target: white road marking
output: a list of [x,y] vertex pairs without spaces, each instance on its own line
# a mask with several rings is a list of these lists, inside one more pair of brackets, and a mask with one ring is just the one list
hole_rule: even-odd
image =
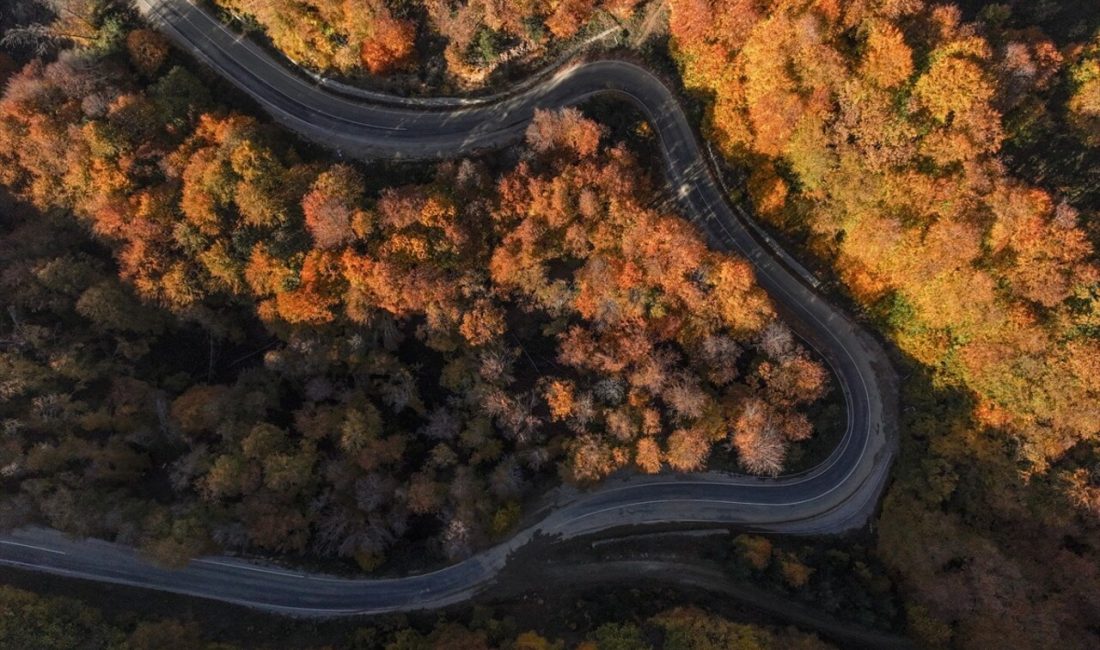
[[245,570],[260,573],[264,573],[286,577],[305,578],[306,576],[302,574],[270,569],[244,563],[232,563],[206,559],[198,559],[193,561],[195,563],[220,566],[228,568]]
[[[818,477],[825,471],[836,465],[853,444],[854,435],[853,416],[855,412],[855,396],[849,392],[862,386],[863,392],[863,403],[858,405],[866,412],[872,405],[863,368],[856,360],[852,350],[857,354],[875,352],[875,348],[862,345],[858,338],[852,337],[850,332],[841,332],[848,334],[847,338],[851,345],[840,337],[836,331],[825,326],[818,314],[823,314],[824,319],[831,322],[835,317],[844,324],[845,318],[833,310],[822,300],[823,307],[815,311],[807,308],[807,304],[819,304],[816,295],[801,285],[789,282],[794,278],[781,266],[773,267],[771,257],[765,263],[757,262],[756,267],[761,279],[767,279],[777,296],[786,296],[792,310],[802,315],[808,325],[815,321],[822,328],[823,336],[830,337],[837,345],[838,356],[846,355],[851,362],[851,372],[844,373],[836,372],[846,402],[848,417],[848,428],[842,442],[827,461],[803,474],[794,475],[766,484],[771,488],[784,488],[796,495],[790,488],[801,483],[805,483]],[[557,525],[560,527],[600,513],[614,511],[629,512],[643,506],[651,505],[677,503],[685,501],[707,505],[792,506],[822,499],[840,488],[851,487],[851,493],[840,495],[844,499],[861,496],[862,483],[850,487],[849,482],[857,470],[863,469],[870,439],[869,430],[864,432],[863,445],[858,451],[859,456],[853,462],[846,475],[822,493],[813,493],[813,487],[801,491],[814,494],[811,498],[800,501],[794,501],[771,503],[757,503],[736,501],[719,498],[701,499],[669,497],[622,503],[569,519]],[[421,580],[435,573],[461,571],[458,567],[474,567],[474,587],[484,583],[486,573],[493,574],[496,570],[496,565],[504,561],[500,557],[499,548],[512,548],[536,534],[552,529],[553,525],[547,526],[545,519],[542,523],[518,533],[509,541],[497,549],[497,553],[490,551],[484,556],[468,560],[469,564],[460,564],[417,576],[369,581],[371,585],[383,588],[389,583],[395,583],[399,586],[412,580]],[[612,90],[613,93],[634,98],[653,124],[657,126],[657,132],[666,156],[666,164],[671,174],[678,174],[677,163],[670,154],[678,149],[687,149],[688,154],[698,157],[692,149],[696,143],[690,134],[680,142],[674,142],[670,148],[665,141],[665,129],[660,128],[660,122],[656,119],[646,102],[634,96],[627,90]],[[698,211],[707,207],[700,208],[694,199],[698,198],[705,204],[708,200],[706,194],[698,190],[705,188],[709,190],[713,180],[704,175],[700,180],[693,179],[680,186],[680,199],[693,199],[688,207],[688,212],[697,212],[693,216],[698,217]],[[726,236],[732,247],[743,250],[744,246],[740,244],[746,233],[746,225],[730,213],[727,218],[720,218],[715,214],[705,214],[709,218],[715,218],[720,229]],[[222,562],[210,559],[200,559],[195,562],[281,576],[315,580],[320,578],[314,576],[285,572],[232,561]],[[710,485],[737,484],[738,478],[728,482],[719,480],[678,482],[669,483],[680,486],[696,482]],[[65,555],[65,552],[14,542],[1,542],[7,544],[26,547],[47,552]],[[829,511],[824,509],[790,521],[809,521]],[[671,106],[668,110],[662,112],[661,117],[667,117],[673,121],[668,130],[676,128],[676,117]],[[624,486],[595,493],[596,498],[619,489],[635,489],[642,486],[636,485]],[[753,257],[760,257],[761,249],[754,244],[746,244],[753,253]],[[260,63],[275,69],[276,64],[267,58],[261,56]],[[524,93],[504,106],[510,110],[511,104],[530,97]],[[578,509],[584,507],[584,497],[571,505]],[[299,608],[269,605],[268,608],[293,610]],[[567,98],[567,103],[575,103],[585,96]],[[190,49],[202,56],[201,50],[193,42]],[[211,40],[211,46],[225,52],[216,41]],[[186,22],[196,27],[186,15],[178,14]],[[402,609],[401,604],[377,610]],[[536,88],[534,96],[545,94],[544,90]],[[21,564],[17,562],[0,560],[0,564]],[[288,117],[304,122],[306,118],[298,118],[288,113]],[[309,86],[304,81],[296,80],[299,86]],[[567,517],[570,506],[566,505],[564,511]],[[724,202],[720,204],[725,211],[729,209]],[[881,433],[880,429],[876,427],[870,431]],[[769,524],[778,522],[764,521],[757,523]],[[231,602],[240,602],[230,598],[222,598]],[[454,596],[448,596],[439,602],[444,602]],[[108,580],[127,584],[124,580]],[[808,341],[804,341],[812,348],[817,348]],[[870,472],[877,468],[872,462]],[[564,80],[568,75],[564,75],[556,81]],[[281,110],[274,106],[268,105],[270,109]],[[840,368],[830,362],[836,371]],[[453,588],[444,584],[444,590]],[[179,590],[178,593],[190,593],[185,590]],[[448,144],[439,145],[445,150]],[[246,41],[241,43],[242,47],[248,45]],[[150,0],[142,0],[147,6]],[[209,598],[209,594],[191,594],[195,595],[205,595]],[[325,611],[308,609],[303,611]],[[738,234],[737,238],[733,237],[733,232]],[[98,576],[90,576],[99,579],[105,579]],[[865,412],[864,416],[874,417]],[[876,358],[874,354],[870,354],[870,358]],[[310,85],[309,90],[316,92]],[[597,94],[598,90],[588,94]],[[353,584],[358,581],[346,581]],[[175,590],[169,585],[168,590]],[[223,25],[222,30],[228,32]],[[264,84],[263,78],[258,78]],[[873,420],[866,423],[872,424]]]
[[67,555],[66,552],[33,545],[17,542],[4,540],[0,540],[0,544],[27,548],[60,555]]

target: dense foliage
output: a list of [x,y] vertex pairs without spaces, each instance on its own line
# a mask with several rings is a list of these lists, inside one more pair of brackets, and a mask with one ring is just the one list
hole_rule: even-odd
[[[655,207],[659,192],[630,151],[574,111],[540,115],[517,162],[456,161],[438,166],[423,183],[388,183],[385,172],[303,156],[280,130],[221,105],[156,35],[108,0],[57,0],[55,16],[20,1],[0,10],[11,51],[44,55],[21,71],[0,54],[0,77],[12,76],[0,104],[0,179],[19,200],[0,209],[0,289],[7,317],[0,326],[0,475],[11,488],[0,506],[0,524],[39,518],[68,531],[117,537],[177,562],[214,545],[354,558],[372,568],[399,539],[428,537],[442,554],[457,558],[515,526],[525,497],[555,469],[568,481],[592,482],[619,468],[692,470],[730,445],[743,469],[766,474],[780,471],[788,445],[811,434],[804,407],[827,391],[825,375],[777,321],[744,262],[708,251],[689,225]],[[900,580],[908,631],[929,647],[1094,647],[1100,577],[1100,218],[1100,19],[1075,2],[961,2],[964,9],[917,0],[668,0],[670,45],[686,90],[705,105],[704,135],[747,176],[746,190],[756,210],[841,281],[842,289],[897,345],[903,377],[903,454],[873,534],[877,562],[830,547],[740,536],[732,572],[866,622],[893,621],[894,595],[885,573]],[[271,2],[216,0],[297,61],[318,70],[387,75],[444,65],[451,80],[478,83],[503,59],[544,51],[606,15],[636,18],[658,4],[619,0]],[[613,622],[589,634],[591,647],[791,647],[816,641],[779,637],[683,609],[638,624]],[[506,638],[482,629],[446,624],[431,632],[408,630],[364,647],[558,647],[533,633]],[[41,605],[9,593],[9,611],[32,612],[17,637],[123,639],[71,608],[41,614]]]
[[320,0],[271,2],[266,0],[218,0],[218,4],[234,14],[244,16],[259,23],[276,46],[291,59],[317,69],[348,71],[364,68],[375,74],[390,73],[413,62],[415,55],[415,23],[397,16],[385,0],[366,0],[350,1]]
[[[912,621],[930,641],[942,642],[953,634],[960,643],[980,647],[1011,637],[1020,645],[1077,647],[1088,637],[1087,624],[1096,617],[1098,481],[1095,465],[1100,449],[1100,276],[1089,232],[1098,208],[1083,192],[1056,192],[1033,185],[1009,170],[1001,151],[1033,121],[1056,118],[1035,105],[1059,86],[1068,89],[1067,120],[1086,145],[1096,145],[1096,42],[1058,47],[1038,29],[1009,29],[1007,6],[989,6],[984,24],[965,23],[957,8],[916,1],[809,2],[677,0],[671,4],[674,48],[687,88],[708,96],[706,131],[730,159],[749,167],[748,191],[759,213],[800,238],[836,271],[853,297],[875,316],[914,365],[906,391],[909,456],[881,520],[880,551],[918,593]],[[1069,157],[1072,148],[1046,154]]]
[[299,63],[318,70],[353,73],[364,70],[375,75],[407,70],[411,67],[431,68],[430,61],[417,61],[418,44],[443,41],[442,60],[449,78],[465,83],[481,82],[501,63],[515,57],[531,57],[556,43],[573,37],[601,14],[624,20],[632,15],[640,0],[408,0],[401,2],[380,0],[214,0],[220,6],[249,23],[254,21],[280,50]]
[[2,327],[4,476],[19,488],[4,504],[13,521],[29,513],[72,533],[117,536],[172,562],[216,546],[353,558],[373,568],[400,538],[431,536],[445,557],[458,558],[511,530],[533,485],[556,467],[568,481],[593,482],[620,468],[701,470],[716,444],[730,444],[745,470],[770,475],[781,471],[788,444],[809,438],[813,428],[800,407],[823,396],[828,376],[775,317],[746,262],[710,251],[687,222],[653,208],[657,193],[626,147],[606,144],[602,128],[573,111],[537,116],[518,165],[498,171],[472,160],[439,165],[431,182],[368,193],[361,169],[302,158],[276,128],[218,106],[192,73],[167,61],[168,49],[157,34],[139,29],[122,34],[113,49],[65,51],[56,62],[35,61],[9,79],[0,107],[0,179],[30,206],[5,212],[0,283],[9,316]]
[[[338,637],[332,641],[314,641],[293,647],[323,649],[344,648],[355,650],[560,650],[571,648],[582,650],[709,650],[715,648],[754,650],[784,649],[821,650],[834,647],[811,635],[792,628],[781,629],[733,622],[697,608],[677,607],[638,622],[591,622],[583,629],[570,631],[571,642],[556,638],[553,632],[545,629],[519,631],[514,621],[478,611],[466,622],[442,619],[430,628],[421,630],[397,620],[372,627],[361,627],[349,633],[325,635]],[[101,611],[70,598],[44,597],[9,587],[0,587],[0,646],[28,650],[57,650],[115,648],[122,650],[234,650],[240,648],[287,648],[287,642],[261,630],[250,642],[225,640],[196,621],[105,616]]]

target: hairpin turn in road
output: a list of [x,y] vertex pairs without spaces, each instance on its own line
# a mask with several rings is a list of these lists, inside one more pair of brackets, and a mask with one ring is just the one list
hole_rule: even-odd
[[685,216],[693,221],[714,248],[736,252],[754,265],[758,280],[794,330],[827,360],[844,394],[848,426],[835,451],[820,465],[800,474],[766,478],[714,473],[625,477],[608,480],[595,490],[577,495],[561,489],[543,518],[503,543],[436,572],[391,579],[346,579],[296,572],[224,557],[202,558],[179,570],[157,567],[126,546],[95,540],[72,540],[55,531],[35,527],[0,536],[0,564],[62,575],[186,594],[299,615],[365,614],[435,608],[461,602],[486,588],[508,561],[509,554],[540,536],[568,538],[632,526],[721,526],[793,534],[837,533],[861,527],[873,514],[897,449],[896,381],[884,349],[865,330],[814,291],[775,248],[746,223],[747,216],[731,209],[706,163],[693,130],[674,95],[656,76],[636,64],[619,60],[603,60],[566,66],[506,93],[482,100],[420,99],[342,94],[332,83],[302,75],[185,0],[135,0],[147,20],[253,98],[277,121],[308,139],[358,158],[431,159],[466,155],[519,142],[536,109],[575,105],[595,95],[612,94],[629,100],[645,114],[659,138],[667,180]]

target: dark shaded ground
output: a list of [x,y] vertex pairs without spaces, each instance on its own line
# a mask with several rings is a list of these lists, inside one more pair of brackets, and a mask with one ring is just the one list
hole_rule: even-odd
[[719,549],[729,538],[719,529],[704,536],[659,534],[566,544],[535,543],[522,550],[493,587],[491,596],[439,612],[318,620],[269,615],[238,606],[134,588],[83,581],[6,568],[0,569],[0,582],[44,594],[77,598],[103,611],[107,619],[124,625],[142,619],[165,617],[199,622],[210,637],[247,646],[274,647],[304,647],[342,643],[360,628],[373,627],[383,631],[411,626],[427,629],[443,618],[465,622],[492,617],[516,632],[535,629],[545,636],[576,642],[605,621],[638,622],[673,606],[696,605],[735,621],[771,625],[793,625],[818,634],[842,647],[910,647],[903,637],[837,620],[797,601],[754,584],[732,580],[722,568]]

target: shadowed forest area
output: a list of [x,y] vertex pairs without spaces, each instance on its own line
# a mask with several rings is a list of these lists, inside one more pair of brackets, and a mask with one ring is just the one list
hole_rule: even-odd
[[[745,261],[708,250],[691,225],[669,209],[643,127],[606,108],[539,113],[523,145],[491,157],[417,166],[349,163],[296,140],[113,0],[15,2],[2,11],[0,127],[0,398],[0,527],[38,521],[75,534],[120,539],[169,564],[221,549],[332,563],[346,571],[388,571],[463,558],[512,532],[530,501],[559,481],[585,488],[616,472],[697,471],[711,466],[775,476],[800,455],[837,396],[825,367],[780,322]],[[509,51],[537,61],[606,24],[646,25],[654,66],[678,72],[685,97],[701,110],[700,132],[744,178],[743,195],[761,221],[793,245],[790,252],[828,278],[828,288],[891,343],[902,380],[902,451],[878,518],[847,560],[837,548],[758,536],[739,536],[732,575],[796,596],[809,593],[840,618],[848,602],[888,601],[897,614],[856,612],[930,647],[1093,647],[1100,642],[1100,270],[1100,10],[1083,1],[933,3],[922,0],[618,0],[261,2],[216,0],[227,16],[307,68],[355,79],[411,77],[438,89],[478,89]],[[652,619],[599,625],[580,647],[711,647],[679,630],[738,647],[816,647],[817,640],[729,623],[695,610],[673,609]],[[560,647],[466,624],[372,637],[360,647]],[[78,607],[8,591],[27,613]],[[112,641],[139,634],[74,613]]]
[[279,624],[277,633],[261,627],[235,631],[233,635],[221,636],[198,623],[171,617],[142,618],[113,616],[73,598],[43,596],[10,587],[0,587],[0,604],[8,615],[0,621],[0,641],[11,647],[37,648],[116,647],[132,650],[234,650],[238,648],[265,648],[296,647],[313,649],[346,648],[352,650],[488,650],[493,647],[514,650],[617,650],[739,648],[787,650],[825,650],[836,647],[813,635],[788,627],[737,623],[692,607],[673,607],[627,621],[596,622],[590,630],[567,630],[564,636],[525,628],[513,617],[496,615],[490,608],[477,608],[467,617],[441,617],[433,623],[412,626],[404,617],[395,617],[369,625],[317,625],[311,630],[303,622]]
[[9,318],[5,325],[5,476],[18,490],[4,505],[11,524],[27,518],[82,535],[116,537],[173,564],[219,548],[346,558],[373,570],[399,541],[430,540],[430,556],[456,560],[512,532],[525,498],[555,476],[588,485],[619,469],[701,471],[716,444],[733,447],[740,467],[758,474],[779,474],[789,445],[812,436],[812,424],[801,407],[823,397],[831,380],[775,316],[746,262],[709,251],[687,222],[658,208],[659,192],[627,148],[606,141],[603,128],[574,111],[540,114],[528,130],[527,145],[496,169],[478,161],[454,161],[423,170],[424,182],[369,189],[368,175],[388,173],[300,153],[277,128],[217,102],[200,77],[175,61],[160,35],[128,24],[128,12],[96,14],[102,24],[120,25],[114,41],[60,53],[55,62],[34,61],[9,77],[0,107],[1,178],[19,200],[7,213],[3,278]]
[[746,188],[757,210],[838,276],[844,291],[872,317],[903,353],[903,456],[878,525],[878,552],[910,595],[910,626],[925,643],[982,647],[1011,638],[1021,646],[1085,647],[1095,642],[1098,490],[1097,436],[1100,423],[1097,265],[1096,143],[1099,90],[1096,9],[1056,11],[1058,3],[1044,3],[1056,41],[1046,33],[1008,5],[971,6],[972,23],[955,7],[914,2],[805,3],[672,2],[672,52],[682,66],[685,87],[709,102],[704,130],[730,159],[750,170]]

